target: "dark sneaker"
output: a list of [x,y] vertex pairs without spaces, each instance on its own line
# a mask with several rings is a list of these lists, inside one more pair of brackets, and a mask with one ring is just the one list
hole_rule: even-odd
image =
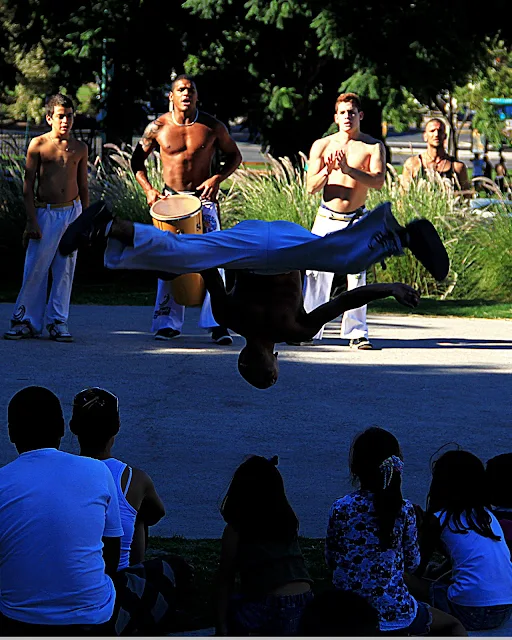
[[73,338],[68,329],[67,323],[58,321],[47,325],[47,331],[48,329],[50,339],[59,342],[73,342]]
[[171,328],[164,328],[157,331],[154,336],[154,340],[171,340],[179,336],[181,332],[175,329]]
[[369,350],[373,349],[373,346],[369,340],[365,337],[358,338],[349,340],[349,347],[354,349],[363,350]]
[[313,339],[309,340],[300,341],[296,342],[292,341],[287,341],[286,344],[292,346],[311,346],[315,345]]
[[212,339],[215,343],[219,345],[226,346],[231,345],[233,341],[229,333],[228,329],[221,327],[214,327],[211,333]]
[[12,326],[9,330],[4,333],[3,338],[9,340],[15,340],[26,339],[36,337],[30,325],[26,323],[17,323]]
[[412,221],[405,226],[406,233],[403,239],[403,243],[413,254],[417,259],[437,281],[442,281],[447,277],[450,266],[449,258],[441,239],[434,226],[431,222],[425,219],[417,219]]
[[64,256],[68,256],[79,248],[90,246],[98,239],[104,239],[107,225],[114,217],[112,213],[103,201],[99,201],[86,208],[77,219],[68,226],[59,244],[59,252]]

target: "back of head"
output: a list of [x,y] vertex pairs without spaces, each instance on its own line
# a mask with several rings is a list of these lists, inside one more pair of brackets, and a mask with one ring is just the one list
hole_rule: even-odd
[[512,508],[512,453],[503,453],[488,460],[486,468],[486,475],[488,492],[490,501],[493,505],[508,508]]
[[276,466],[278,462],[277,455],[270,459],[259,456],[251,456],[240,465],[235,472],[220,509],[222,515],[227,524],[231,525],[245,540],[290,540],[298,532],[298,520],[286,496],[283,480]]
[[72,99],[68,96],[61,93],[58,93],[53,95],[47,100],[46,105],[46,113],[50,118],[53,114],[54,108],[56,106],[61,106],[65,108],[70,108],[74,110],[74,105]]
[[[460,450],[452,450],[444,453],[432,464],[432,479],[427,499],[427,509],[429,513],[446,512],[445,524],[453,531],[461,533],[471,529],[487,537],[496,539],[490,527],[491,518],[486,510],[490,503],[487,491],[486,475],[483,463],[477,456],[468,451]],[[464,515],[467,525],[461,520]]]
[[315,595],[313,600],[307,605],[301,618],[299,630],[299,636],[374,636],[379,634],[379,616],[377,610],[366,600],[361,596],[355,593],[337,589],[330,589]]
[[81,446],[100,448],[104,446],[108,440],[119,432],[120,425],[118,399],[115,395],[108,391],[97,387],[85,389],[77,394],[73,401],[73,411],[70,423],[70,429],[78,438]]
[[56,395],[48,389],[40,386],[29,386],[16,393],[11,399],[8,406],[8,427],[10,440],[19,449],[29,450],[54,446],[64,436],[65,426],[61,404]]
[[352,443],[349,462],[353,478],[358,480],[362,489],[369,491],[373,494],[373,501],[379,526],[379,537],[382,549],[387,549],[396,545],[397,541],[393,540],[393,532],[396,520],[400,513],[403,505],[401,486],[403,466],[402,455],[399,444],[394,435],[387,431],[378,427],[371,427],[357,436]]

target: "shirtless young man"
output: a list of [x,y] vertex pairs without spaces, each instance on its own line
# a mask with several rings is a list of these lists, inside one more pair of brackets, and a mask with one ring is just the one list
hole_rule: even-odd
[[[409,286],[398,283],[369,285],[346,292],[309,313],[304,310],[300,270],[308,269],[346,273],[363,270],[391,255],[401,255],[407,247],[438,280],[445,279],[449,269],[449,260],[441,241],[432,224],[426,220],[416,220],[403,227],[393,217],[389,203],[385,203],[369,213],[352,227],[320,237],[293,223],[281,221],[246,220],[227,230],[205,235],[177,235],[163,232],[151,226],[114,218],[104,203],[99,202],[91,206],[67,231],[58,248],[65,256],[82,246],[107,241],[104,265],[112,269],[142,269],[177,274],[201,272],[211,296],[213,310],[216,320],[243,335],[248,343],[239,356],[239,371],[248,382],[258,388],[266,388],[277,382],[278,368],[274,346],[276,342],[299,342],[310,339],[323,324],[345,311],[379,298],[393,296],[404,305],[416,307],[420,295]],[[227,293],[217,267],[235,270],[236,282],[231,292]]]
[[[242,159],[241,153],[222,122],[197,108],[198,94],[194,80],[186,75],[180,75],[173,81],[169,97],[174,109],[148,125],[133,154],[131,164],[137,180],[143,189],[150,207],[160,198],[173,193],[193,193],[202,199],[203,233],[221,230],[216,199],[220,184],[237,169]],[[171,282],[159,279],[152,329],[155,333],[155,339],[168,340],[179,336],[184,321],[185,307],[176,303],[172,297]],[[217,326],[212,313],[208,295],[203,305],[199,325],[212,332],[212,339],[219,344],[231,344],[232,340],[226,327]],[[163,194],[159,193],[149,181],[144,162],[153,150],[159,147],[165,185]],[[216,148],[225,154],[225,164],[221,172],[211,176],[211,166]]]
[[[73,339],[68,329],[69,304],[76,260],[76,253],[64,258],[57,250],[61,238],[69,224],[76,219],[84,208],[89,206],[87,174],[88,150],[87,145],[71,136],[74,114],[74,108],[70,97],[58,93],[49,99],[46,108],[46,120],[51,128],[50,132],[32,139],[28,147],[23,191],[27,220],[22,241],[27,248],[22,287],[17,299],[11,322],[11,329],[4,333],[4,338],[11,340],[38,337],[42,334],[46,307],[46,325],[51,339],[60,342],[71,342]],[[48,278],[50,270],[52,274],[52,288],[46,305]],[[36,180],[38,189],[34,195]]]
[[[385,151],[383,143],[360,131],[360,125],[364,115],[359,97],[352,93],[340,94],[335,104],[334,120],[340,129],[337,133],[320,139],[313,143],[310,153],[307,176],[307,188],[311,195],[323,190],[323,198],[311,232],[323,236],[328,233],[343,229],[355,223],[364,213],[365,200],[369,189],[381,189],[385,180]],[[366,304],[343,315],[341,327],[341,337],[348,339],[350,347],[360,349],[371,349],[366,320]],[[310,310],[329,301],[334,273],[307,271],[304,293],[305,307]],[[366,284],[366,272],[347,275],[347,287],[348,291]],[[321,339],[323,332],[322,326],[314,338]]]
[[446,133],[445,123],[440,118],[433,118],[427,122],[423,138],[427,144],[426,153],[410,157],[404,162],[401,180],[402,186],[407,189],[415,178],[427,176],[427,172],[438,173],[441,177],[453,180],[458,191],[464,195],[470,195],[471,188],[465,164],[448,155],[445,149]]

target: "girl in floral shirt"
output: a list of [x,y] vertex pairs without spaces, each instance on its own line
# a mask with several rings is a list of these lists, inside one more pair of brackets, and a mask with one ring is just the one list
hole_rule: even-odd
[[399,443],[391,433],[378,427],[372,427],[356,437],[351,447],[350,468],[353,478],[359,482],[360,489],[335,501],[331,508],[327,532],[325,553],[328,566],[333,569],[333,584],[337,588],[355,592],[367,599],[378,611],[380,630],[395,635],[416,635],[430,633],[437,635],[467,635],[461,624],[453,617],[414,599],[409,592],[404,581],[404,571],[415,571],[420,561],[415,511],[411,502],[403,499],[401,491],[403,464]]

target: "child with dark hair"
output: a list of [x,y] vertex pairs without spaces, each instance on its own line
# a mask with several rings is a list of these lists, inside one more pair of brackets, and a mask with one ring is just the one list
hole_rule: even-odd
[[488,460],[486,470],[487,483],[489,494],[489,498],[492,505],[492,512],[498,520],[503,531],[508,547],[512,552],[512,453],[505,453],[494,457]]
[[299,629],[299,636],[339,636],[346,637],[375,636],[379,635],[379,616],[377,610],[366,600],[358,594],[338,589],[330,589],[318,595],[307,605],[302,616]]
[[[217,635],[262,635],[289,636],[297,634],[300,619],[305,606],[312,599],[311,580],[300,549],[298,538],[299,522],[287,499],[282,477],[277,468],[277,455],[270,460],[260,456],[252,456],[239,466],[234,475],[220,509],[226,524],[223,535],[218,581],[218,608]],[[232,594],[237,573],[240,579],[240,592]]]
[[415,571],[420,561],[415,511],[411,502],[403,499],[401,489],[403,466],[403,458],[398,441],[389,431],[376,427],[371,427],[356,437],[352,444],[350,455],[350,468],[354,481],[358,481],[360,489],[336,500],[331,508],[325,546],[326,563],[333,571],[333,583],[336,588],[354,592],[365,598],[379,612],[379,631],[396,635],[420,635],[430,632],[434,635],[467,635],[461,624],[454,618],[415,599],[409,592],[404,580],[404,571]]
[[439,543],[450,559],[452,567],[450,583],[434,582],[414,576],[409,576],[408,583],[411,592],[418,597],[426,599],[434,606],[457,617],[468,631],[477,631],[498,628],[508,620],[512,613],[512,565],[509,551],[500,526],[496,518],[491,512],[486,483],[486,475],[484,466],[477,456],[467,451],[458,450],[445,452],[433,465],[432,479],[427,500],[426,522],[430,523],[425,532],[426,552],[423,563],[427,560],[430,553]]

